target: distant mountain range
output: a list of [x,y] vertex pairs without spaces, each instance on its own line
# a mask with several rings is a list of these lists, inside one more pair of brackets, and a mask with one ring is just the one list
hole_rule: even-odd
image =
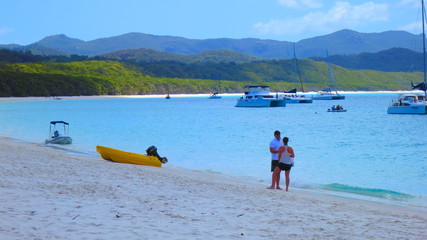
[[[141,33],[129,33],[123,35],[86,41],[68,37],[62,34],[47,37],[35,43],[25,46],[21,46],[14,44],[0,45],[0,48],[5,48],[17,50],[31,50],[34,54],[49,55],[69,55],[74,54],[94,56],[128,49],[150,49],[170,53],[186,55],[200,54],[207,51],[216,50],[231,50],[252,56],[258,58],[293,58],[293,42],[284,41],[268,40],[251,38],[239,39],[222,38],[199,40],[180,37],[168,36],[160,36]],[[403,31],[390,31],[379,33],[361,33],[346,29],[322,36],[301,40],[296,43],[296,51],[298,58],[319,57],[325,57],[327,48],[330,55],[346,55],[364,53],[373,53],[393,48],[405,48],[414,50],[414,43],[418,42],[421,43],[422,35],[416,35]],[[415,50],[420,51],[421,47]]]

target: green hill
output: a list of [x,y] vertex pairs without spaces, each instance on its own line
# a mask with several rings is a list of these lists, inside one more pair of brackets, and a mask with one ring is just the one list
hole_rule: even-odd
[[228,63],[232,62],[237,63],[249,62],[259,60],[258,58],[231,50],[213,50],[204,52],[199,54],[187,55],[182,55],[166,52],[159,51],[151,49],[127,49],[129,50],[124,50],[112,52],[104,54],[97,56],[98,59],[102,59],[119,61],[123,61],[135,63],[149,63],[167,61],[172,61],[186,63],[204,62],[221,63]]
[[[282,60],[278,61],[264,61],[238,64],[234,63],[226,63],[206,65],[202,64],[198,65],[181,63],[178,68],[176,63],[159,65],[158,68],[163,67],[165,72],[182,72],[181,77],[160,77],[148,74],[149,68],[112,61],[86,61],[62,63],[22,63],[0,64],[0,96],[60,96],[81,95],[158,94],[172,93],[243,92],[245,85],[254,84],[265,84],[270,85],[272,91],[285,91],[294,87],[293,78],[293,62],[289,60]],[[339,90],[410,90],[410,81],[419,82],[421,78],[421,73],[387,73],[375,71],[353,71],[337,66],[333,67]],[[322,62],[317,62],[310,60],[299,61],[305,91],[322,89],[327,86],[327,65]],[[195,77],[182,77],[187,70],[193,70],[192,74],[197,75],[195,70],[200,71],[210,69],[212,75],[212,79],[202,79]],[[221,85],[217,82],[218,77],[212,69],[217,68],[218,74],[229,72],[231,76],[221,77]],[[235,79],[231,73],[235,74]]]

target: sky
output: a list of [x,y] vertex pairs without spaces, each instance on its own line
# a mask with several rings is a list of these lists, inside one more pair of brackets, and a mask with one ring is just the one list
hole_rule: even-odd
[[0,44],[15,44],[26,45],[39,41],[45,37],[60,34],[86,41],[115,36],[133,32],[167,36],[177,36],[192,39],[233,38],[257,38],[296,42],[303,39],[329,34],[344,29],[349,29],[364,33],[373,33],[394,30],[404,30],[414,34],[421,33],[421,0],[344,0],[340,1],[328,0],[0,0]]

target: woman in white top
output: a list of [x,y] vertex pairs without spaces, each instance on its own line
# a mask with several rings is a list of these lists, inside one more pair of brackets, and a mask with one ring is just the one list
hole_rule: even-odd
[[289,146],[288,145],[289,138],[284,136],[283,141],[284,146],[281,146],[278,151],[279,153],[279,163],[276,167],[273,173],[272,182],[271,186],[267,188],[270,189],[281,189],[279,185],[280,179],[280,171],[284,170],[285,171],[286,183],[286,191],[288,191],[288,189],[290,181],[290,171],[293,165],[293,159],[295,156],[293,149]]

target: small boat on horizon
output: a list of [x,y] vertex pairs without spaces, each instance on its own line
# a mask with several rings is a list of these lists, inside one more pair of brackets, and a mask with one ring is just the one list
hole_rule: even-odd
[[[69,132],[69,123],[68,123],[64,121],[52,121],[50,122],[49,133],[49,138],[45,140],[45,144],[71,144],[73,140],[72,138],[68,136]],[[57,127],[57,123],[59,125],[63,125],[63,131],[64,135],[61,135]]]
[[281,98],[278,97],[278,94],[275,96],[269,92],[269,86],[261,85],[257,85],[259,86],[244,86],[250,91],[245,92],[244,96],[239,98],[236,103],[235,107],[285,107],[286,105],[285,99]]
[[216,93],[214,93],[207,98],[209,99],[221,99],[222,98],[217,91]]

